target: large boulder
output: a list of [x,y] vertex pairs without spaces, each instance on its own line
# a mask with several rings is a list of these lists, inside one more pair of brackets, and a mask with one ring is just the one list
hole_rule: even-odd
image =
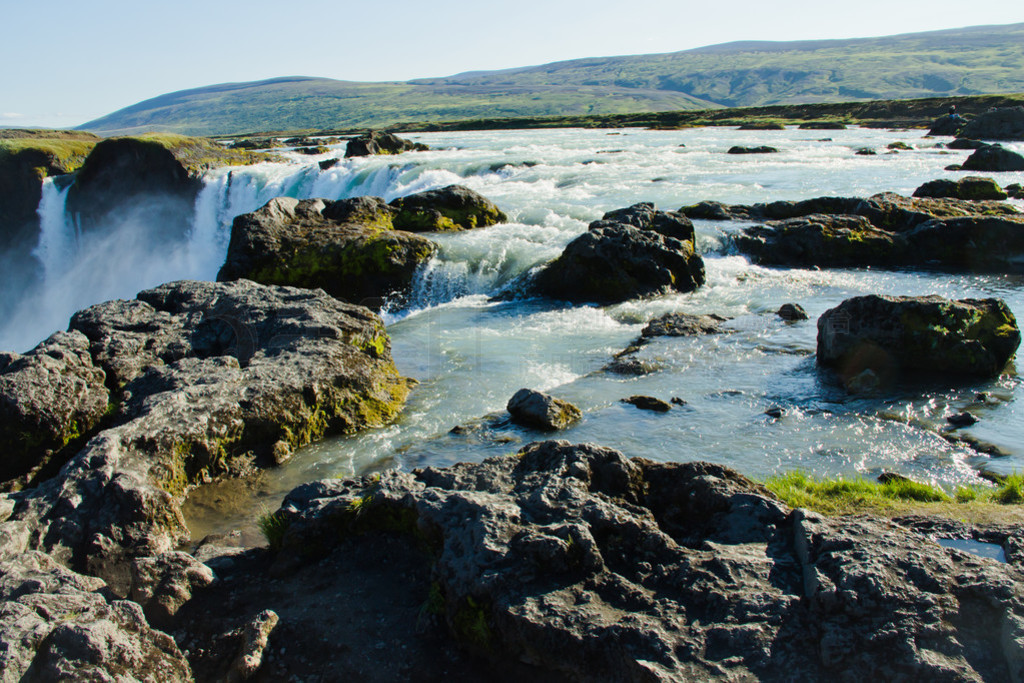
[[679,213],[658,211],[650,204],[642,204],[606,214],[605,218],[590,225],[588,231],[571,242],[559,257],[545,267],[536,277],[535,287],[541,294],[568,301],[610,303],[673,292],[688,292],[696,289],[705,282],[704,263],[695,249],[692,222]]
[[[72,318],[70,329],[88,338],[92,362],[104,371],[111,391],[111,425],[90,439],[57,475],[22,493],[8,523],[27,525],[33,530],[23,549],[43,550],[72,568],[104,578],[118,595],[145,590],[137,584],[139,575],[157,581],[156,571],[136,572],[135,585],[128,565],[133,558],[157,556],[172,551],[189,536],[179,508],[190,488],[211,478],[244,474],[285,461],[293,450],[329,434],[351,433],[366,427],[385,425],[399,415],[410,383],[398,375],[390,356],[390,343],[380,319],[368,309],[339,302],[321,291],[262,286],[248,281],[225,283],[177,282],[140,293],[135,301],[113,301],[81,311]],[[184,571],[187,581],[201,581],[202,576]]]
[[417,268],[436,252],[436,245],[424,237],[392,229],[394,210],[378,198],[364,197],[334,202],[318,199],[304,200],[283,197],[272,200],[255,212],[235,217],[226,259],[217,280],[225,281],[243,278],[262,283],[322,289],[338,299],[380,307],[389,297],[402,296],[407,292]]
[[966,217],[938,218],[925,222],[904,235],[910,247],[908,252],[912,257],[907,264],[939,267],[945,270],[975,272],[1024,273],[1024,216],[968,216]]
[[433,565],[432,609],[441,614],[453,636],[500,671],[517,660],[537,667],[537,680],[628,681],[723,680],[1009,680],[1021,676],[1022,580],[1015,568],[942,547],[926,535],[886,521],[866,517],[830,519],[786,507],[763,488],[726,467],[699,462],[656,463],[592,445],[546,442],[529,445],[517,454],[473,464],[409,471],[390,470],[357,480],[325,480],[295,488],[278,513],[286,529],[274,571],[285,573],[297,564],[314,562],[344,543],[374,544],[394,533],[430,548]]
[[938,179],[924,183],[914,191],[913,196],[918,197],[951,198],[967,200],[1006,200],[1008,196],[992,178],[969,176],[958,180]]
[[957,136],[966,123],[965,119],[954,113],[951,113],[935,119],[932,123],[929,130],[928,135],[937,136]]
[[507,403],[507,409],[511,416],[513,422],[532,428],[548,431],[564,429],[581,418],[582,412],[575,406],[568,402],[538,391],[523,388],[516,392]]
[[922,373],[938,376],[969,376],[992,377],[1001,373],[1019,345],[1021,337],[1014,315],[1003,301],[996,299],[968,299],[956,301],[937,296],[901,297],[871,295],[852,298],[825,312],[818,320],[817,360],[820,365],[834,369],[847,384],[867,371],[881,382],[893,379],[900,373]]
[[862,216],[812,214],[808,216],[770,223],[748,229],[734,238],[734,243],[740,251],[751,256],[756,263],[767,265],[838,267],[893,266],[905,261],[906,242],[900,235],[878,229]]
[[25,355],[12,355],[0,370],[0,482],[7,482],[7,488],[17,488],[31,480],[32,476],[47,465],[59,466],[91,436],[108,410],[110,399],[104,371],[93,363],[89,339],[79,331],[56,333]]
[[421,143],[416,143],[387,132],[372,131],[365,135],[351,139],[347,144],[345,157],[398,154],[409,151],[427,151],[429,147]]
[[489,226],[508,221],[507,216],[492,202],[475,191],[460,185],[453,185],[442,188],[418,193],[396,199],[390,203],[395,210],[394,223],[397,229],[413,232],[443,232],[464,230]]
[[1024,140],[1024,106],[994,108],[976,117],[964,126],[959,134],[963,137],[986,140]]
[[1004,148],[1000,145],[995,144],[979,148],[967,158],[961,166],[961,170],[996,172],[1024,171],[1024,156]]

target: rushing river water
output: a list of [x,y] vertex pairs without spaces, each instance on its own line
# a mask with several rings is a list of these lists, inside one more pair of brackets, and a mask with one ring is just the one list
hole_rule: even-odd
[[[1024,279],[1018,276],[964,275],[866,270],[768,269],[723,250],[723,236],[743,223],[695,222],[709,280],[698,292],[607,306],[571,306],[544,300],[494,302],[491,297],[530,269],[549,260],[604,212],[646,200],[670,210],[705,199],[742,203],[832,195],[864,197],[884,190],[908,194],[926,180],[961,175],[942,170],[970,153],[943,149],[919,131],[840,130],[763,132],[700,128],[675,131],[548,130],[427,134],[410,136],[433,147],[431,152],[345,160],[322,172],[317,163],[342,152],[209,173],[197,204],[191,237],[177,255],[156,260],[140,253],[136,276],[95,289],[74,281],[62,283],[83,297],[131,296],[139,288],[182,277],[212,278],[223,259],[231,218],[280,195],[337,198],[371,194],[389,199],[458,182],[490,198],[509,215],[509,223],[463,233],[435,236],[442,249],[418,275],[408,308],[385,313],[400,372],[419,381],[398,424],[352,437],[331,439],[299,451],[287,467],[268,472],[241,497],[237,511],[223,510],[228,491],[199,493],[189,510],[197,534],[230,528],[251,519],[261,504],[272,510],[287,490],[304,481],[395,467],[441,465],[512,452],[543,435],[509,425],[502,414],[508,398],[522,386],[543,390],[579,405],[585,418],[556,438],[594,442],[655,460],[708,460],[726,464],[756,478],[797,467],[817,474],[874,474],[887,469],[948,487],[978,482],[977,469],[1024,470],[1021,382],[1013,371],[992,381],[908,386],[881,396],[849,397],[815,366],[816,316],[849,297],[869,293],[1004,298],[1018,317],[1024,316]],[[662,369],[640,378],[609,374],[601,369],[637,336],[646,322],[667,312],[716,313],[731,318],[723,335],[655,340],[640,355]],[[941,438],[947,414],[971,410],[981,421],[963,432],[1000,446],[1012,455],[992,459]],[[44,196],[40,259],[68,259],[66,238],[47,232],[73,229],[52,212],[63,210],[58,188],[52,186]],[[636,393],[687,402],[664,414],[642,411],[619,401]],[[773,314],[786,301],[803,304],[812,320],[789,325]],[[781,154],[727,155],[729,146],[763,144],[779,146]],[[900,139],[915,149],[887,155],[886,145]],[[1000,174],[1000,184],[1024,181],[1024,173]],[[854,155],[863,146],[879,150],[876,156]],[[784,410],[778,420],[764,414],[772,406]],[[52,329],[28,331],[40,338]]]

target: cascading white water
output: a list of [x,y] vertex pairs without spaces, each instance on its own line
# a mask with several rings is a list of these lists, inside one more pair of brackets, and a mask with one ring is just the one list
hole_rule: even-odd
[[40,224],[39,242],[32,254],[41,262],[44,282],[57,277],[60,272],[66,269],[73,258],[77,247],[77,232],[73,222],[66,213],[65,206],[70,184],[66,183],[61,187],[54,178],[47,178],[43,180],[41,200],[37,212]]

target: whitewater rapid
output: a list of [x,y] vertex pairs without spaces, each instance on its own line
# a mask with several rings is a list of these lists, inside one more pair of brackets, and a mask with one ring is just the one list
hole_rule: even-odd
[[[875,474],[886,468],[951,488],[976,481],[979,468],[1003,472],[1024,468],[1021,382],[1016,374],[960,386],[914,386],[882,397],[850,398],[815,368],[815,317],[848,297],[870,293],[1004,298],[1018,317],[1024,315],[1024,283],[1019,276],[985,276],[866,270],[767,269],[722,250],[726,234],[744,225],[696,221],[709,283],[697,292],[608,306],[567,306],[553,301],[496,301],[491,298],[552,257],[604,212],[645,200],[671,210],[706,199],[742,203],[823,196],[867,196],[884,190],[908,194],[925,181],[959,175],[944,170],[970,153],[944,149],[919,131],[850,130],[765,132],[715,128],[668,131],[559,130],[440,133],[411,136],[432,151],[345,160],[343,145],[314,157],[286,153],[282,162],[212,170],[205,175],[186,239],[155,255],[129,236],[148,227],[134,223],[110,226],[103,241],[81,236],[64,210],[65,188],[47,180],[40,208],[42,230],[37,250],[44,281],[0,331],[0,347],[24,350],[59,328],[79,308],[178,278],[213,279],[225,256],[232,219],[277,196],[339,198],[370,194],[390,199],[456,182],[491,198],[510,217],[507,224],[467,232],[432,236],[441,246],[436,256],[419,271],[405,309],[385,311],[399,371],[420,381],[400,422],[387,428],[327,441],[300,451],[287,467],[265,473],[254,496],[272,508],[290,487],[309,479],[366,472],[378,468],[438,465],[512,452],[541,435],[510,426],[502,419],[505,402],[521,386],[547,390],[582,407],[585,420],[557,437],[595,442],[656,460],[712,459],[758,478],[795,467],[820,474]],[[661,370],[639,378],[613,375],[601,370],[653,318],[668,312],[715,313],[730,317],[727,335],[655,341],[642,354]],[[988,458],[940,437],[946,415],[966,408],[982,420],[965,432],[1012,452],[1007,458]],[[619,401],[633,393],[687,402],[666,414],[646,413]],[[229,527],[253,516],[251,504],[235,519],[221,510],[206,515],[193,509],[195,531]],[[788,325],[773,314],[785,302],[802,303],[812,319]],[[763,144],[783,150],[772,155],[728,155],[729,146]],[[898,140],[915,149],[889,155],[887,145]],[[1023,173],[1000,174],[999,183],[1024,182]],[[764,415],[770,406],[784,409],[781,420]],[[876,156],[857,156],[863,146],[878,150]],[[979,391],[994,400],[978,403]]]

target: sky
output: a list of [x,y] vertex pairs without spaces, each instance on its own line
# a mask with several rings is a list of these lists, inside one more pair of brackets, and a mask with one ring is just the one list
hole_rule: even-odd
[[49,1],[9,0],[3,10],[4,38],[0,45],[0,126],[72,127],[160,94],[214,84],[301,75],[360,81],[400,81],[472,71],[519,67],[575,58],[670,52],[737,40],[800,40],[866,37],[980,25],[1024,22],[1024,5],[1006,0],[977,4],[965,12],[962,0],[861,0],[853,4],[795,0],[736,0],[696,3],[685,0],[517,0],[498,4],[476,0],[393,0],[381,3],[346,0],[297,0],[291,4],[261,0],[185,0],[161,4],[132,0]]

